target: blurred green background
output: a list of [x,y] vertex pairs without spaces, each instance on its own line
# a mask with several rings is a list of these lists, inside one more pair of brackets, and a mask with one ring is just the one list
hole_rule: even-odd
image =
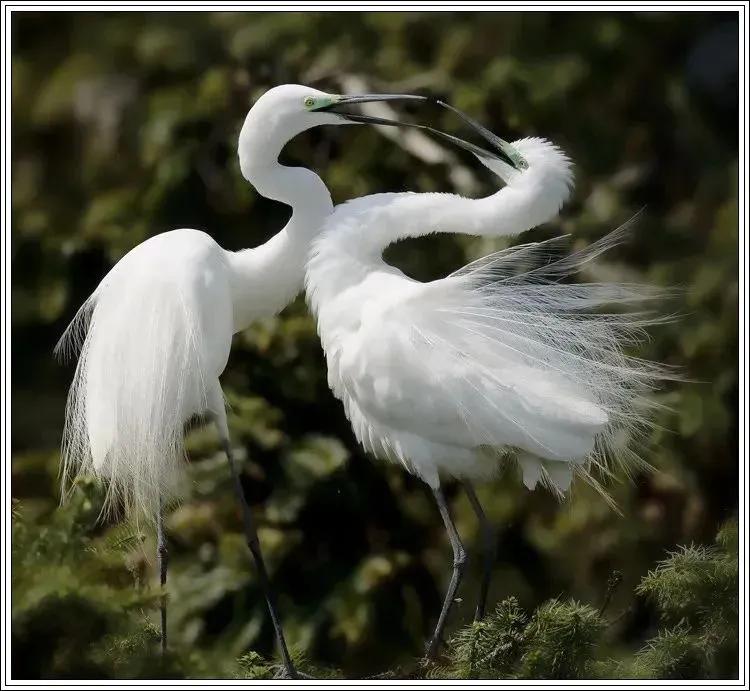
[[[138,630],[154,639],[145,621],[156,621],[153,535],[147,527],[97,522],[101,491],[84,485],[70,506],[58,511],[58,448],[71,369],[53,360],[52,347],[77,308],[119,257],[148,236],[180,226],[204,229],[228,250],[261,244],[285,224],[289,209],[259,197],[241,178],[235,154],[238,131],[252,101],[272,85],[296,81],[330,91],[436,91],[507,139],[540,134],[560,144],[576,162],[577,192],[556,223],[524,235],[525,240],[568,231],[585,243],[599,237],[645,206],[629,243],[597,265],[601,276],[681,286],[680,321],[657,329],[638,354],[681,367],[691,382],[667,387],[656,396],[665,404],[647,456],[657,472],[613,480],[610,488],[622,516],[582,485],[561,505],[543,489],[528,493],[511,472],[479,492],[500,532],[491,603],[512,594],[528,609],[558,594],[600,606],[612,570],[621,570],[624,580],[612,599],[606,645],[613,656],[639,647],[660,626],[656,612],[634,589],[643,575],[678,544],[710,542],[722,521],[737,511],[737,232],[737,22],[735,14],[673,13],[49,13],[13,13],[12,109],[12,420],[14,531],[13,666],[17,677],[144,675],[127,656]],[[315,328],[301,297],[278,318],[264,320],[237,336],[223,383],[231,405],[230,425],[278,594],[288,640],[313,662],[355,676],[377,673],[419,655],[438,612],[452,557],[438,513],[425,486],[393,466],[366,458],[356,445],[341,408],[329,391]],[[211,429],[189,433],[191,493],[170,515],[170,632],[175,674],[233,675],[236,659],[248,649],[272,656],[272,632],[243,542],[228,471]],[[326,128],[306,132],[286,147],[284,160],[314,168],[329,185],[335,202],[381,191],[456,191],[476,195],[491,192],[495,183],[477,163],[423,140],[388,139],[369,127]],[[437,237],[399,244],[388,257],[416,278],[438,277],[498,244],[470,238]],[[446,488],[471,557],[479,540],[467,499],[450,485]],[[478,582],[474,559],[450,623],[451,630],[471,620]],[[451,115],[429,110],[410,114],[446,130],[463,133]],[[95,653],[103,640],[114,641],[124,663]]]

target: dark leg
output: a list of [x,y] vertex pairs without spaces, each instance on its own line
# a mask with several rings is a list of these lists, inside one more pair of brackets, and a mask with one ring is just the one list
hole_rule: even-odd
[[165,590],[167,579],[168,557],[168,552],[164,530],[164,523],[162,502],[160,499],[157,517],[157,558],[162,592],[160,600],[161,630],[161,649],[162,655],[166,652],[167,646],[167,599]]
[[462,481],[463,485],[475,514],[478,519],[482,536],[483,572],[479,598],[475,612],[475,622],[484,618],[487,596],[496,554],[496,532],[486,517],[472,484],[468,481]]
[[255,562],[260,582],[274,629],[283,665],[288,677],[295,679],[299,676],[289,655],[277,610],[275,599],[262,554],[253,517],[245,498],[237,468],[228,441],[223,439],[224,450],[227,456],[233,478],[236,496],[241,506],[244,528],[247,544]]
[[456,592],[465,569],[467,557],[459,536],[451,517],[448,507],[441,489],[437,487],[433,492],[453,550],[453,569],[451,579],[445,597],[441,612],[434,632],[427,646],[426,655],[428,659],[434,658],[440,645],[448,614],[455,598]]

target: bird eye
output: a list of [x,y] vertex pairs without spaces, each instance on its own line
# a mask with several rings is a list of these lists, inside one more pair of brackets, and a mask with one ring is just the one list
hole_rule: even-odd
[[311,96],[309,96],[304,99],[304,103],[305,107],[310,108],[312,108],[315,104],[315,98]]

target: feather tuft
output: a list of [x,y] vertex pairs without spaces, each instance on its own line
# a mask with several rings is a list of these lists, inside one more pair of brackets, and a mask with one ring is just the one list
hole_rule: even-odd
[[[202,296],[201,272],[175,254],[182,246],[190,248],[193,256],[199,256],[195,249],[195,236],[165,234],[137,247],[110,271],[91,297],[82,306],[56,346],[56,352],[62,359],[78,354],[78,360],[67,403],[62,448],[63,501],[79,476],[90,473],[106,481],[108,489],[104,510],[143,514],[150,520],[155,516],[160,502],[178,495],[184,478],[184,425],[192,416],[215,410],[220,416],[224,407],[213,359],[203,302],[214,300],[210,316],[222,314],[220,293]],[[165,247],[172,248],[175,265],[164,266]],[[212,245],[206,244],[207,252],[213,252]]]

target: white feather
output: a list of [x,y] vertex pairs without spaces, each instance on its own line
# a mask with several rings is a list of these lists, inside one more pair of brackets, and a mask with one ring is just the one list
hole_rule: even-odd
[[[648,392],[665,373],[663,368],[626,355],[623,348],[641,339],[644,328],[658,320],[632,309],[635,304],[657,297],[658,291],[629,285],[560,283],[622,239],[622,228],[581,252],[560,257],[560,240],[517,246],[474,262],[444,279],[422,284],[382,261],[383,248],[398,238],[436,232],[460,232],[483,235],[506,235],[530,228],[554,215],[567,198],[572,180],[569,160],[557,148],[542,140],[523,140],[514,144],[530,164],[525,172],[498,169],[509,185],[487,199],[473,200],[442,194],[373,195],[338,207],[315,243],[307,271],[307,289],[327,359],[330,386],[342,402],[357,437],[368,451],[399,461],[435,488],[442,472],[460,478],[483,478],[495,473],[497,465],[485,451],[512,447],[526,452],[519,457],[527,487],[543,480],[561,493],[568,489],[573,471],[587,475],[592,465],[606,466],[619,431],[635,432],[648,424]],[[616,457],[627,465],[635,461],[633,453],[618,453]]]
[[81,472],[92,472],[109,481],[109,500],[153,515],[160,496],[175,495],[182,477],[183,425],[192,415],[204,413],[221,398],[217,378],[227,362],[230,341],[219,342],[216,335],[232,333],[232,314],[224,251],[205,234],[189,230],[178,230],[153,237],[127,254],[102,281],[59,342],[58,351],[63,354],[80,347],[79,359],[69,397],[63,444],[63,470],[67,485]]
[[157,235],[136,247],[118,262],[79,311],[58,345],[59,354],[81,351],[69,397],[63,443],[63,485],[69,485],[80,473],[91,472],[109,481],[108,506],[121,502],[127,510],[137,509],[153,519],[160,499],[178,492],[183,470],[183,424],[194,415],[209,414],[216,423],[225,444],[229,444],[223,397],[218,378],[227,363],[233,334],[246,327],[256,318],[277,313],[299,292],[310,242],[334,207],[323,181],[308,169],[284,167],[277,161],[284,144],[301,131],[323,124],[346,124],[334,113],[312,112],[304,105],[310,97],[330,101],[331,95],[300,85],[283,85],[268,91],[250,108],[239,136],[238,153],[242,173],[262,194],[293,207],[292,217],[284,228],[262,246],[237,252],[227,252],[202,231],[183,229]]

